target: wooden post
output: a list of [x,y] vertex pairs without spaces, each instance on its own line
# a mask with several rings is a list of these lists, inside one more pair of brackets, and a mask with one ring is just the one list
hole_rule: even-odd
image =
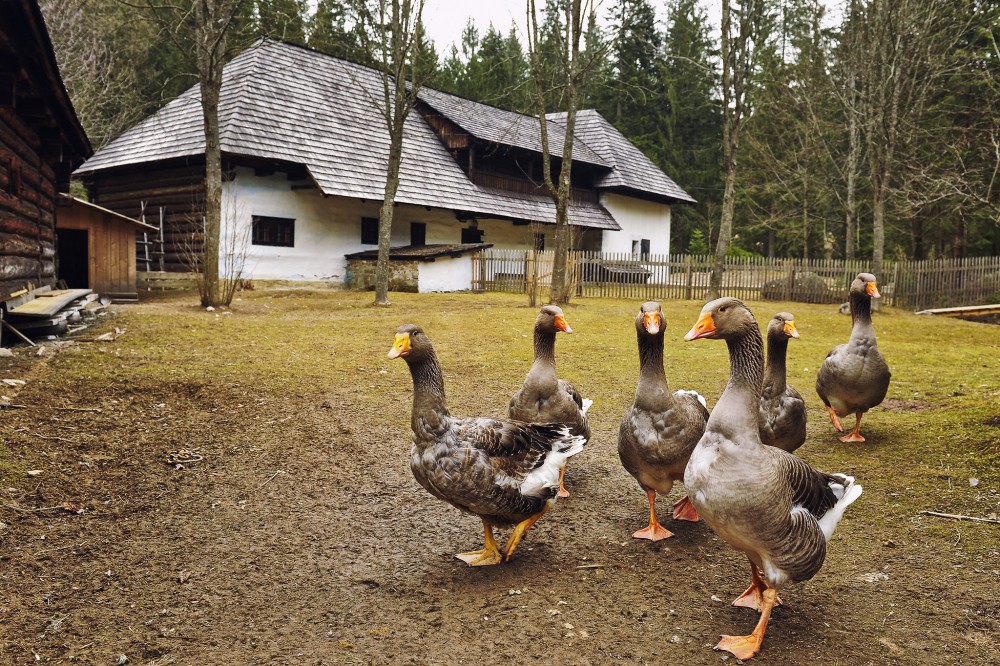
[[165,270],[164,263],[165,250],[164,227],[164,209],[161,205],[159,209],[159,269],[161,273]]
[[688,301],[693,299],[693,258],[689,254],[686,259],[686,288],[685,297]]
[[899,266],[899,262],[895,261],[893,269],[893,283],[891,303],[893,307],[898,307],[898,284]]

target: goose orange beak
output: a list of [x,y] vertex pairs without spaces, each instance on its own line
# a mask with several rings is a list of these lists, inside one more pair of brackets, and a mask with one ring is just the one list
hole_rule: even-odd
[[645,329],[649,334],[654,335],[659,332],[662,324],[660,314],[657,312],[644,314],[643,323]]
[[554,325],[557,330],[567,333],[574,333],[563,315],[557,315],[555,318]]
[[866,293],[875,299],[880,299],[880,294],[876,282],[873,281],[866,284]]
[[690,331],[685,335],[684,340],[689,341],[705,338],[713,337],[717,330],[711,313],[703,313]]
[[784,330],[785,334],[792,338],[799,338],[800,336],[793,321],[786,321],[784,326]]
[[404,356],[409,353],[411,348],[410,343],[409,334],[405,333],[399,333],[395,335],[394,344],[388,353],[388,358],[392,359]]

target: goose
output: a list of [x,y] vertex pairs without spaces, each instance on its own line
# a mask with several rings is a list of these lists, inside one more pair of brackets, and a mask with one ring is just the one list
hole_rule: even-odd
[[[484,547],[479,550],[456,554],[457,558],[472,566],[487,566],[510,560],[526,532],[556,501],[559,474],[567,459],[583,450],[583,438],[570,433],[568,427],[558,424],[535,424],[481,417],[453,417],[446,406],[442,372],[431,342],[420,326],[405,324],[398,328],[388,358],[403,358],[411,373],[413,384],[411,470],[418,483],[434,496],[480,518],[484,529]],[[515,527],[501,554],[493,533],[494,527]]]
[[714,649],[729,651],[739,659],[748,659],[759,652],[773,607],[781,602],[777,593],[787,584],[811,579],[820,569],[825,558],[827,544],[847,507],[861,495],[862,488],[850,475],[821,473],[791,453],[761,444],[757,420],[763,375],[763,343],[758,325],[749,309],[737,298],[721,298],[707,303],[685,340],[715,338],[727,341],[731,366],[729,382],[709,418],[704,434],[691,454],[683,481],[700,516],[723,540],[749,557],[752,584],[732,605],[754,608],[761,614],[755,629],[747,636],[723,635]]
[[[583,398],[571,383],[557,377],[555,358],[555,339],[558,332],[573,333],[572,329],[567,322],[562,309],[554,305],[546,305],[541,308],[534,325],[534,361],[521,387],[512,397],[509,403],[509,418],[530,423],[560,423],[566,425],[572,434],[582,437],[585,444],[591,434],[587,414],[593,400]],[[559,497],[568,497],[569,493],[563,484],[564,469],[560,472]]]
[[856,422],[853,432],[839,438],[843,442],[864,442],[865,438],[860,433],[860,424],[864,413],[884,400],[890,383],[891,373],[886,362],[877,345],[875,331],[871,317],[871,300],[880,298],[875,276],[868,273],[859,273],[850,287],[849,298],[852,321],[852,332],[848,342],[837,346],[830,351],[819,370],[816,382],[816,391],[826,407],[834,428],[841,433],[844,429],[838,417],[855,414]]
[[[702,435],[709,415],[704,398],[693,391],[680,391],[670,394],[664,368],[664,339],[666,323],[659,303],[652,301],[643,304],[635,320],[640,362],[640,374],[633,404],[622,418],[619,431],[618,452],[623,466],[636,480],[647,496],[650,516],[648,526],[634,533],[633,538],[657,541],[674,535],[660,524],[656,517],[655,501],[657,493],[668,495],[676,481],[682,481],[689,456]],[[699,516],[686,496],[674,505],[674,518],[697,521]]]
[[759,412],[759,424],[761,439],[764,444],[777,447],[791,453],[800,447],[806,440],[806,411],[804,401],[796,389],[786,383],[786,356],[789,338],[800,338],[791,313],[783,312],[774,315],[767,328],[767,354]]

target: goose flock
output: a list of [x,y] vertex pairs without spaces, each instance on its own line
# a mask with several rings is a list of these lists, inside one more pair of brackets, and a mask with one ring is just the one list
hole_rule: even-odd
[[[777,313],[767,325],[767,349],[754,316],[741,300],[725,297],[707,303],[684,340],[720,339],[726,341],[730,359],[730,380],[710,413],[703,397],[693,390],[669,391],[664,364],[665,318],[658,302],[643,303],[635,319],[640,372],[634,400],[620,421],[618,448],[620,461],[649,499],[649,523],[632,537],[656,541],[674,536],[658,521],[655,496],[668,494],[676,482],[682,482],[688,494],[673,507],[674,520],[703,521],[750,561],[750,586],[733,604],[760,612],[758,624],[748,636],[724,635],[715,647],[747,660],[759,652],[773,607],[781,604],[778,592],[789,584],[811,579],[822,567],[828,542],[848,506],[862,494],[862,487],[850,475],[817,471],[794,453],[806,440],[806,412],[803,398],[785,379],[788,340],[800,337],[791,313]],[[554,348],[558,332],[573,333],[561,308],[549,304],[540,310],[534,325],[534,361],[522,385],[510,401],[508,418],[451,416],[446,404],[442,373],[432,343],[419,325],[400,325],[388,356],[406,361],[413,380],[411,471],[430,494],[482,519],[484,548],[455,555],[473,567],[509,562],[528,529],[567,492],[562,481],[569,459],[583,451],[591,433],[586,413],[591,403],[570,383],[557,377]],[[859,432],[862,415],[885,399],[891,372],[877,346],[871,318],[871,299],[879,297],[875,277],[861,272],[849,288],[853,328],[849,341],[831,350],[819,372],[815,387],[837,431],[843,430],[838,418],[854,413],[858,424],[841,442],[864,442]],[[514,527],[505,547],[499,549],[493,530]]]

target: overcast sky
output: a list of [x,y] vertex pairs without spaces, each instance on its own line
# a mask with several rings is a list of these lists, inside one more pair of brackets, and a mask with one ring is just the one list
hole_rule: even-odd
[[[462,32],[469,18],[472,17],[481,35],[485,33],[491,23],[506,36],[513,21],[517,24],[519,38],[525,43],[524,35],[527,0],[425,0],[424,23],[428,34],[435,43],[439,56],[447,55],[453,43],[460,46]],[[610,4],[609,0],[605,0],[598,7],[598,16],[603,18]],[[654,0],[658,13],[662,11],[663,2]],[[546,0],[536,0],[540,14]]]
[[[526,43],[524,31],[527,0],[425,0],[424,21],[427,33],[434,42],[440,57],[447,55],[453,43],[460,46],[462,32],[469,17],[473,18],[481,37],[491,23],[506,36],[513,21],[518,27],[518,34],[522,44]],[[721,14],[721,2],[717,0],[702,0],[701,4],[706,10],[709,20],[717,33]],[[603,22],[609,8],[615,4],[613,0],[595,0],[599,19]],[[839,15],[837,8],[840,0],[825,0],[828,10],[827,25]],[[666,0],[651,0],[661,22],[666,18]],[[546,0],[535,0],[540,12]]]

